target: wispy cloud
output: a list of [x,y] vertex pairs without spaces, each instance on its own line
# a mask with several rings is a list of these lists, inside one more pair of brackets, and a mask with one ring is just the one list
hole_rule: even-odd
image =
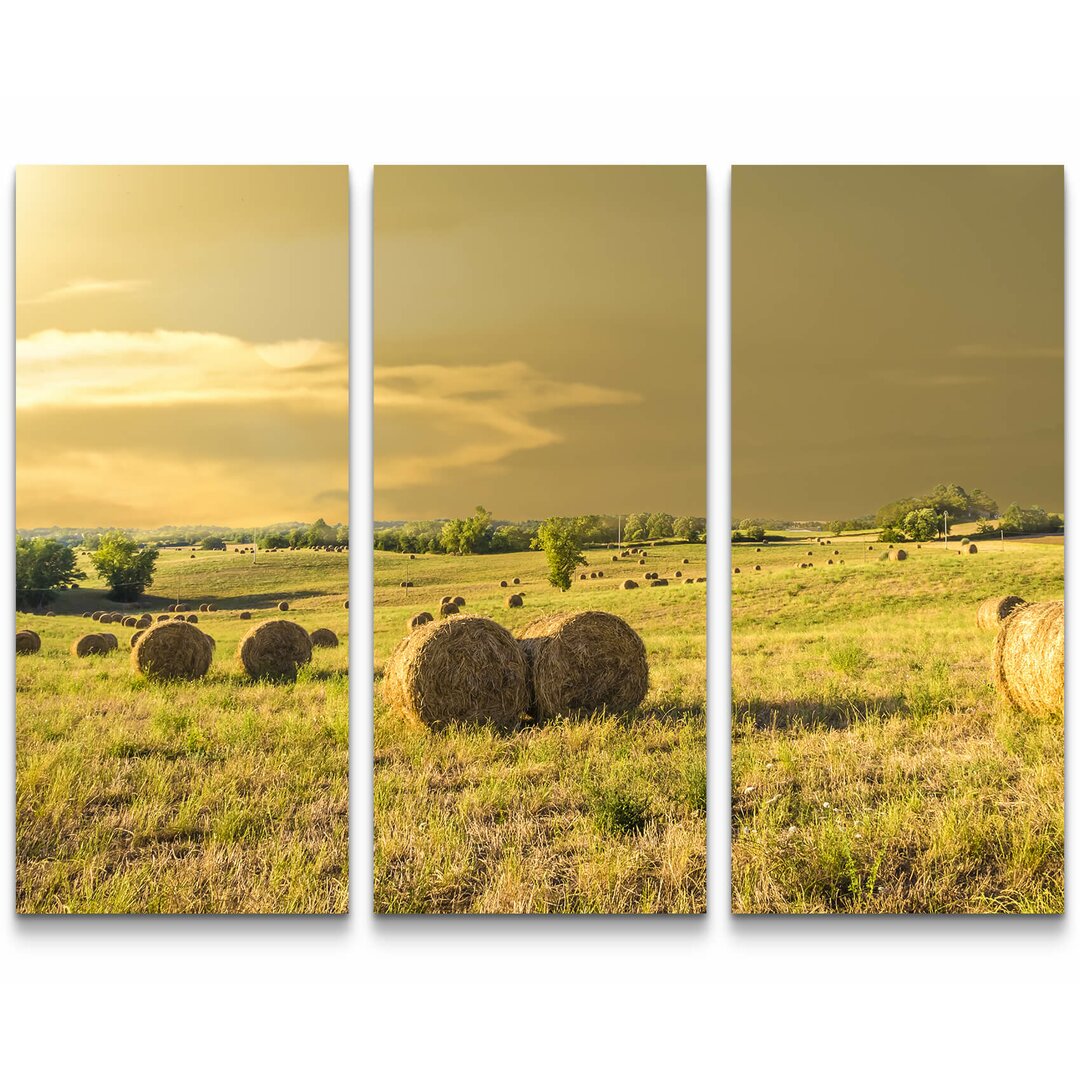
[[110,294],[130,293],[143,288],[149,283],[142,279],[106,279],[86,278],[72,281],[34,297],[19,300],[19,304],[44,304],[65,300]]
[[[500,466],[511,455],[552,445],[563,438],[549,425],[536,418],[561,409],[636,404],[643,399],[635,393],[576,382],[561,382],[542,375],[523,363],[510,362],[501,364],[462,366],[428,364],[374,368],[374,403],[380,436],[386,435],[391,448],[380,450],[375,470],[375,489],[382,491],[430,485],[445,481],[453,472]],[[412,440],[393,437],[404,432],[416,433]]]

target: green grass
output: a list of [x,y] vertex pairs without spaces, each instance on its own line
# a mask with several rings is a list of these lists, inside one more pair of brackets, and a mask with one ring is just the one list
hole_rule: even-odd
[[[604,579],[577,581],[567,594],[550,588],[540,553],[460,558],[375,552],[375,861],[374,906],[378,912],[702,912],[705,902],[705,584],[683,585],[674,571],[705,577],[704,545],[672,545],[651,551],[646,568],[630,560],[612,564],[610,549],[589,553],[591,570],[604,570]],[[447,593],[464,595],[466,613],[488,615],[514,631],[544,613],[598,608],[624,617],[644,637],[650,664],[650,692],[641,708],[631,715],[560,718],[504,737],[480,728],[457,727],[438,735],[388,709],[381,700],[382,665],[404,631],[406,618],[422,609],[437,613],[439,597]],[[672,582],[668,588],[618,589],[622,580],[655,569]],[[506,609],[506,593],[524,590],[525,607]],[[504,590],[497,583],[518,576],[523,584]],[[415,584],[407,593],[399,584],[408,578]]]
[[[994,692],[988,667],[994,634],[976,628],[975,608],[984,597],[1014,593],[1033,601],[1063,596],[1063,548],[1020,541],[981,543],[978,556],[962,557],[937,545],[904,545],[910,557],[901,563],[878,561],[886,545],[843,539],[821,548],[811,544],[734,545],[733,563],[743,571],[733,579],[732,905],[735,912],[1059,912],[1063,910],[1064,744],[1061,718],[1020,715],[1003,704]],[[815,565],[800,571],[792,565],[800,558]]]
[[[218,642],[210,675],[197,683],[153,684],[132,673],[127,642],[132,630],[112,625],[121,647],[111,654],[77,659],[68,654],[71,641],[95,625],[73,612],[125,608],[105,599],[101,583],[91,578],[78,590],[56,594],[55,617],[18,616],[17,624],[38,630],[44,640],[40,654],[16,658],[17,908],[20,912],[315,913],[345,912],[348,905],[348,613],[341,608],[348,588],[347,554],[290,552],[252,558],[228,553],[165,552],[148,603],[157,613],[168,599],[219,603],[219,612],[199,615],[200,625]],[[258,619],[288,617],[309,629],[325,625],[339,634],[340,648],[316,651],[313,662],[292,686],[252,682],[234,657],[239,639]],[[272,606],[280,599],[289,600],[291,611],[283,617]],[[236,618],[240,609],[253,612],[250,623]]]

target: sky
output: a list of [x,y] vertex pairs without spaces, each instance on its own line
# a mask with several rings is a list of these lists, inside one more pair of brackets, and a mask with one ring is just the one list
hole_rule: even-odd
[[376,167],[374,198],[374,517],[381,521],[464,516],[482,504],[498,519],[522,520],[558,515],[652,511],[699,515],[705,512],[706,425],[706,233],[705,170],[700,167],[419,167]]
[[982,489],[1004,506],[1014,501],[1060,512],[1064,507],[1064,179],[1061,167],[735,167],[732,174],[732,516],[803,520],[859,516],[897,498],[923,494],[941,481]]
[[167,524],[257,525],[288,521],[348,521],[348,172],[344,167],[23,167],[16,176],[16,524],[18,528],[115,526],[150,528]]

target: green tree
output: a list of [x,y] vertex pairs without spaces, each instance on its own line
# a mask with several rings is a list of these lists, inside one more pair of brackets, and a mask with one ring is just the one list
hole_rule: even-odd
[[158,552],[150,548],[142,548],[124,532],[117,530],[102,535],[97,549],[90,558],[96,570],[110,585],[109,598],[120,601],[132,601],[142,595],[152,582]]
[[320,517],[307,529],[308,546],[324,546],[335,542],[336,530],[330,526]]
[[31,541],[17,537],[16,542],[16,602],[20,604],[42,605],[50,599],[53,591],[61,586],[67,586],[86,577],[85,573],[77,569],[74,549],[54,540],[38,538]]
[[649,515],[644,513],[638,514],[628,514],[623,531],[623,539],[627,542],[634,542],[643,540],[648,537],[648,529],[647,524]]
[[207,536],[202,541],[200,546],[204,550],[224,550],[226,546],[225,540],[221,537],[213,536]]
[[588,563],[582,553],[582,533],[580,519],[553,517],[541,522],[533,546],[544,551],[548,562],[550,584],[564,591],[570,589],[575,569]]
[[933,509],[926,507],[917,510],[911,511],[904,517],[902,529],[907,539],[918,542],[925,542],[934,539],[940,532],[943,524],[942,519]]
[[264,550],[271,550],[285,548],[289,547],[289,539],[285,535],[278,533],[269,533],[258,536],[257,547]]
[[647,534],[649,539],[656,539],[674,536],[674,520],[671,514],[657,512],[649,515],[647,522]]

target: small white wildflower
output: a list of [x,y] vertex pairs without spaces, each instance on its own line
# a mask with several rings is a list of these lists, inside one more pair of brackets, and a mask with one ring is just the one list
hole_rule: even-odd
[[788,835],[789,835],[793,834],[796,830],[795,826],[793,825],[792,825],[788,827],[787,831]]
[[743,793],[748,794],[752,793],[755,789],[755,785],[750,785],[745,787]]
[[822,805],[825,809],[830,807],[830,803],[827,801],[823,801]]
[[767,763],[765,766],[766,770],[770,770],[774,767],[773,763]]
[[861,833],[856,833],[854,834],[856,839],[863,839],[863,837]]

